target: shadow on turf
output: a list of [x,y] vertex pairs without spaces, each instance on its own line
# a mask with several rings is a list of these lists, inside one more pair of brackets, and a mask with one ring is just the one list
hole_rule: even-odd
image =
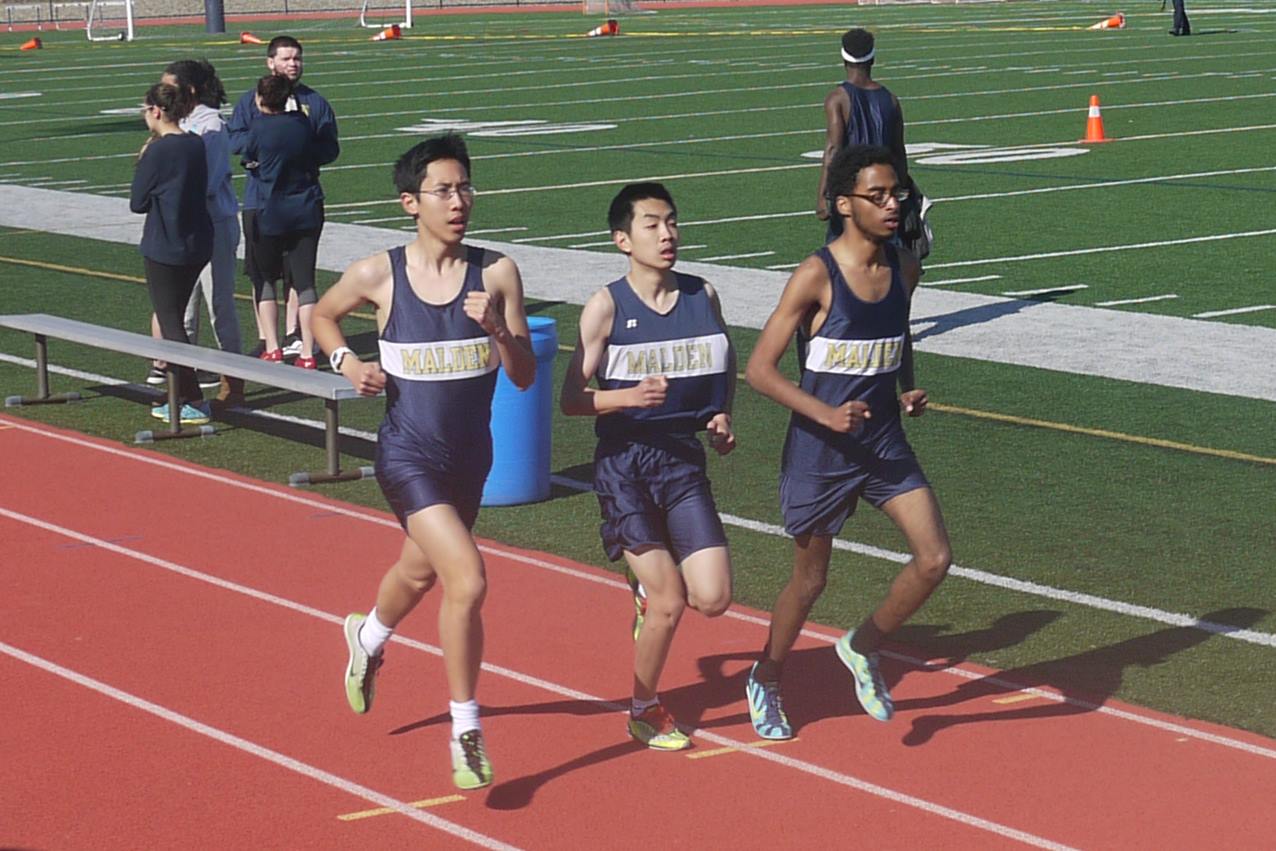
[[[922,710],[943,709],[974,701],[986,707],[985,699],[1006,694],[1008,689],[1041,687],[1057,690],[1065,699],[1061,702],[1052,701],[1014,708],[970,712],[966,714],[921,714],[913,718],[911,728],[901,739],[906,746],[924,745],[940,732],[965,724],[1056,718],[1095,711],[1117,692],[1122,683],[1125,670],[1131,667],[1150,667],[1164,663],[1173,655],[1196,647],[1212,637],[1211,632],[1195,627],[1172,627],[1074,655],[999,672],[982,678],[963,682],[951,692],[934,697],[896,702],[897,710],[915,714]],[[1245,607],[1217,610],[1200,617],[1201,621],[1225,624],[1241,629],[1251,626],[1267,614],[1264,610]]]
[[913,316],[911,320],[912,324],[933,323],[928,327],[913,334],[913,341],[916,342],[960,328],[986,323],[1021,312],[1038,304],[1056,301],[1070,294],[1070,291],[1058,290],[1027,298],[1007,299],[978,306],[958,310],[951,313],[927,316]]

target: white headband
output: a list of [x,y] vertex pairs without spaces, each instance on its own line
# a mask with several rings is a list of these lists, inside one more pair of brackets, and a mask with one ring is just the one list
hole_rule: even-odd
[[858,58],[853,56],[844,48],[841,49],[841,55],[845,62],[855,64],[862,64],[873,60],[875,53],[875,46],[866,56]]

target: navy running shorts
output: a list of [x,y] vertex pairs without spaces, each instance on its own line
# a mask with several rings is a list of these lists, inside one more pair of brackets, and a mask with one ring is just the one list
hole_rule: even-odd
[[895,496],[930,486],[921,467],[906,441],[898,441],[867,464],[858,465],[849,472],[834,478],[819,478],[782,472],[779,485],[780,504],[786,533],[794,537],[810,534],[820,536],[836,536],[853,513],[861,496],[877,509]]
[[448,504],[453,506],[467,529],[472,529],[478,514],[482,494],[489,467],[467,471],[463,474],[435,469],[419,454],[404,450],[379,441],[375,463],[376,478],[385,497],[405,531],[407,519],[411,514],[436,504]]
[[610,561],[618,560],[624,552],[656,547],[666,548],[678,563],[702,549],[726,546],[726,538],[705,471],[704,447],[694,435],[644,438],[643,442],[609,439],[601,440],[595,454],[594,487],[603,519],[600,530],[604,549]]

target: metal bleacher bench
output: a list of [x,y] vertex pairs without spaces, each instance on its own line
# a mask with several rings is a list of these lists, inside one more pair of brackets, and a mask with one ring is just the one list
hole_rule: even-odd
[[[177,364],[324,399],[325,429],[326,470],[319,472],[297,472],[288,477],[293,486],[362,479],[373,474],[373,468],[365,467],[344,471],[340,469],[338,445],[338,403],[344,400],[362,398],[344,377],[330,373],[292,368],[246,356],[178,342],[155,339],[150,336],[45,314],[0,315],[0,327],[31,333],[35,340],[37,391],[34,397],[11,396],[5,399],[5,406],[55,403],[78,400],[79,394],[49,394],[47,339],[51,338],[167,363],[167,384],[169,411],[177,411]],[[164,439],[207,436],[215,433],[211,425],[182,428],[179,418],[173,417],[168,431],[138,431],[134,442],[145,443]]]

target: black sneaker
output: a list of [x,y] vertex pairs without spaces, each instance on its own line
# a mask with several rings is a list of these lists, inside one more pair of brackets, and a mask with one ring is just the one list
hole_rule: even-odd
[[201,370],[196,370],[197,383],[201,389],[206,389],[219,388],[221,381],[220,375]]
[[281,347],[285,358],[294,358],[300,356],[302,349],[302,341],[300,335],[294,332],[285,336]]
[[166,385],[167,380],[166,371],[162,368],[152,365],[144,381],[149,385],[156,386]]

